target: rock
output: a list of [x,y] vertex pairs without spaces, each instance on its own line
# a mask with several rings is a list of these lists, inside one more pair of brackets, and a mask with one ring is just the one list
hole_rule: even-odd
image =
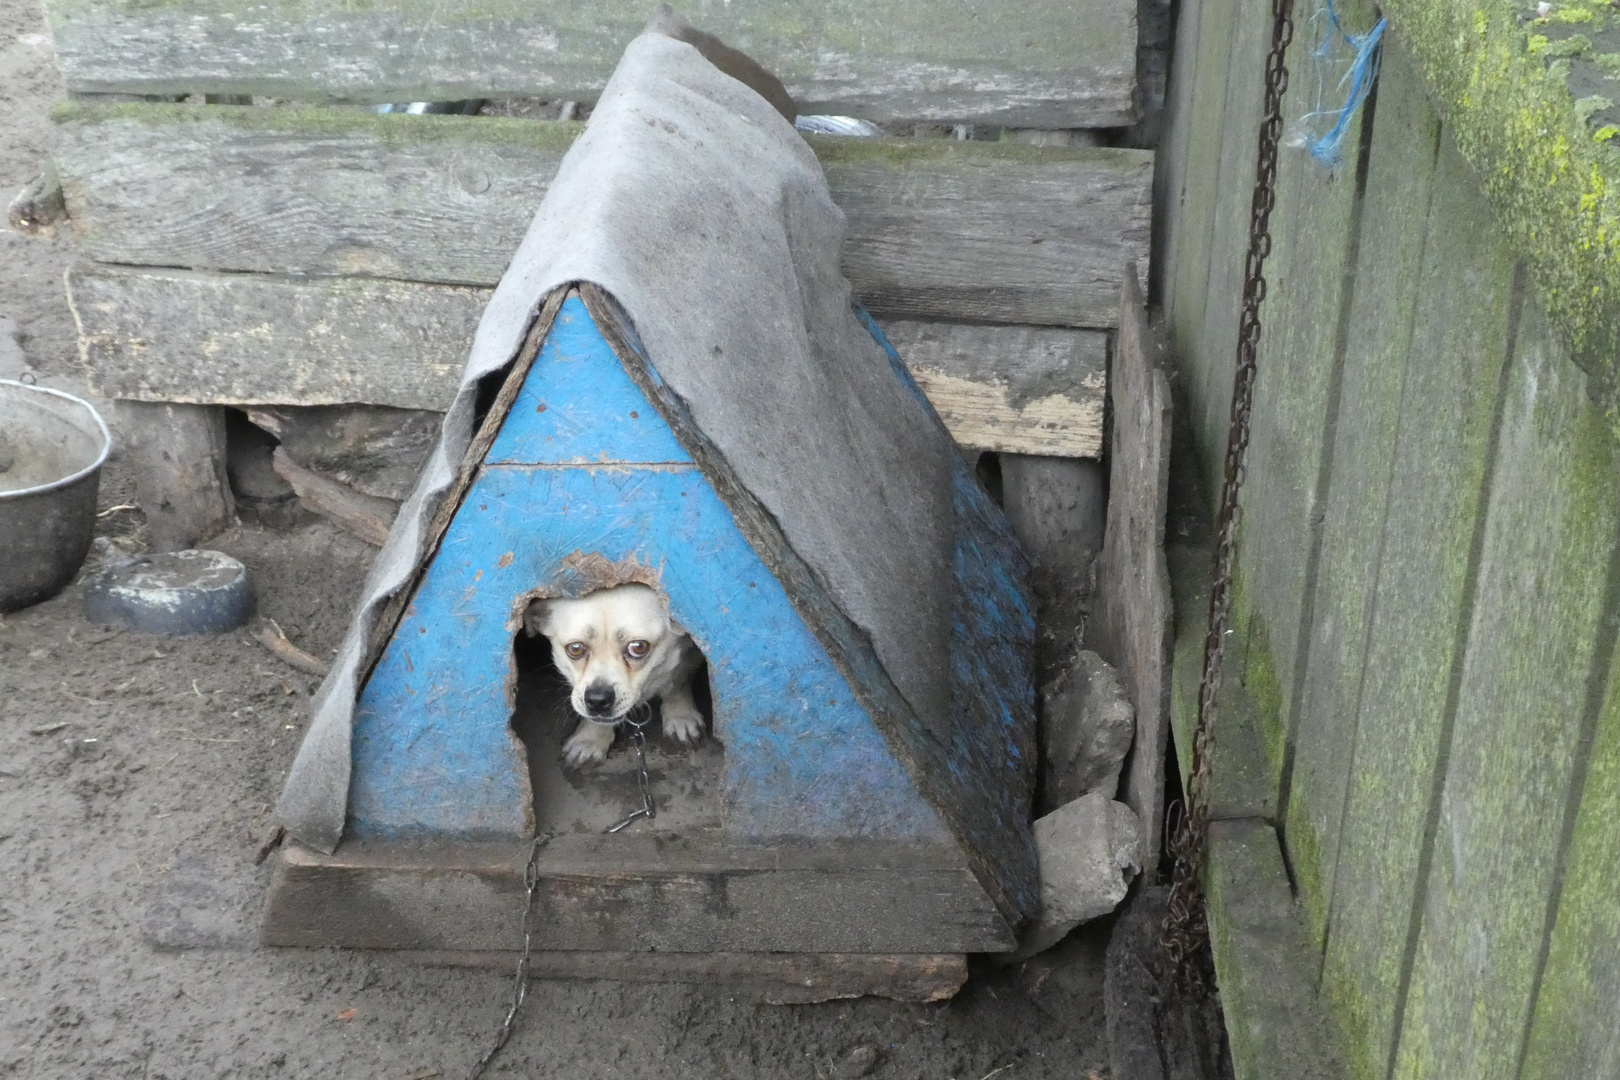
[[179,857],[172,870],[160,878],[156,891],[140,930],[148,944],[164,950],[184,950],[201,948],[251,950],[257,943],[257,882],[245,858],[227,863],[191,856]]
[[1139,872],[1140,828],[1137,817],[1129,807],[1097,792],[1072,802],[1035,821],[1034,830],[1040,868],[1041,910],[1034,924],[1024,933],[1018,950],[1005,959],[1015,961],[1030,957],[1056,944],[1078,925],[1113,911],[1126,896],[1130,880]]
[[875,1045],[862,1045],[851,1050],[847,1055],[839,1074],[851,1077],[864,1077],[870,1075],[878,1066],[881,1060],[881,1049]]
[[426,458],[438,441],[443,420],[441,413],[367,405],[337,405],[307,407],[255,406],[246,410],[252,423],[274,435],[285,452],[304,467],[348,485],[362,494],[401,502],[412,492]]
[[1095,653],[1083,649],[1060,675],[1041,689],[1041,731],[1042,809],[1060,807],[1094,791],[1111,798],[1117,793],[1123,761],[1134,740],[1134,710],[1114,668]]

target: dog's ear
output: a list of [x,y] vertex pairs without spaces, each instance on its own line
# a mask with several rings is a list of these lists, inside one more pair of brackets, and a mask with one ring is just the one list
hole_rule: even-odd
[[551,606],[545,599],[536,599],[530,601],[525,609],[523,617],[523,627],[527,636],[549,636],[551,628],[550,618]]

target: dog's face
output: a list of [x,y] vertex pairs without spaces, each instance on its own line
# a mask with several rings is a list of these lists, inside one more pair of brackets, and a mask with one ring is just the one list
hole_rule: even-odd
[[544,634],[550,641],[556,666],[572,683],[571,704],[580,716],[603,721],[617,720],[662,688],[680,661],[685,634],[671,620],[655,590],[643,585],[631,584],[598,591],[578,599],[534,600],[525,611],[524,626],[529,634]]

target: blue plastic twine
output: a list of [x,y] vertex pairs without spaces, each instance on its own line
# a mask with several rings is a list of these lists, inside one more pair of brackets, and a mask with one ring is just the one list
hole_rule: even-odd
[[[1295,145],[1302,145],[1322,164],[1331,168],[1342,162],[1341,145],[1351,122],[1368,97],[1378,77],[1381,53],[1380,44],[1388,23],[1384,17],[1367,33],[1359,35],[1347,33],[1340,22],[1332,1],[1326,0],[1325,12],[1327,21],[1322,40],[1313,53],[1319,81],[1316,108],[1298,121]],[[1354,60],[1338,84],[1339,88],[1349,87],[1344,105],[1336,110],[1322,110],[1322,70],[1330,63],[1330,55],[1341,42],[1355,52]],[[1315,134],[1318,124],[1331,119],[1333,124],[1325,133]]]

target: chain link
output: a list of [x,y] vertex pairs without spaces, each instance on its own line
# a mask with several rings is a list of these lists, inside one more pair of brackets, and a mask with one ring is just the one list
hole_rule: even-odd
[[641,819],[652,820],[656,818],[656,808],[650,792],[650,781],[645,754],[646,746],[645,729],[651,718],[650,704],[642,703],[624,717],[623,722],[629,727],[636,749],[638,761],[638,787],[643,805],[604,831],[609,834],[616,834],[634,822]]
[[[538,862],[541,851],[551,838],[551,833],[542,833],[535,838],[524,873],[526,899],[523,920],[523,945],[517,969],[513,999],[492,1046],[475,1065],[468,1076],[468,1080],[478,1080],[488,1065],[508,1041],[514,1029],[517,1016],[526,999],[532,952],[532,922],[536,896],[540,879]],[[642,806],[603,831],[608,834],[616,834],[637,820],[652,820],[656,818],[656,807],[651,794],[649,773],[647,768],[645,730],[651,719],[651,706],[643,702],[620,721],[628,726],[636,748],[638,763],[637,781]]]
[[1244,479],[1261,326],[1260,311],[1268,290],[1263,268],[1271,250],[1269,218],[1275,205],[1275,184],[1282,130],[1282,106],[1288,83],[1287,49],[1293,37],[1292,0],[1273,0],[1272,38],[1265,71],[1264,113],[1260,128],[1244,286],[1209,611],[1192,759],[1185,809],[1178,815],[1170,843],[1174,867],[1161,948],[1182,989],[1200,998],[1209,991],[1200,960],[1209,935],[1201,882],[1207,861],[1211,759],[1218,697],[1231,607],[1231,581],[1235,542],[1241,515],[1238,499]]
[[490,1048],[474,1066],[468,1075],[468,1080],[478,1080],[488,1065],[508,1041],[514,1029],[517,1016],[526,998],[529,982],[535,898],[540,880],[539,869],[539,856],[551,837],[551,833],[540,833],[534,839],[524,873],[526,900],[522,924],[523,944],[517,971],[513,999],[495,1040]]

